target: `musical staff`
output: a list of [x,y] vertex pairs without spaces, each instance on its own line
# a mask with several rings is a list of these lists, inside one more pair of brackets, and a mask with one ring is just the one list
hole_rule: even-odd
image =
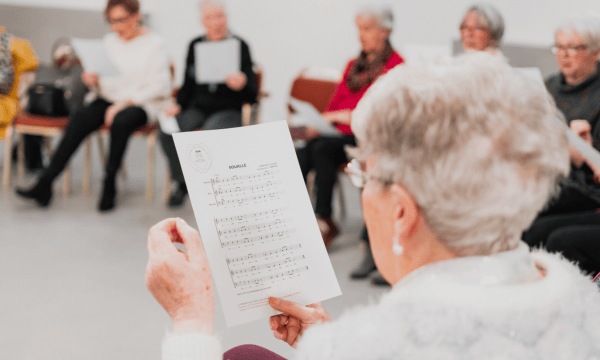
[[272,221],[254,225],[244,226],[223,230],[219,230],[219,236],[224,235],[234,234],[253,230],[257,230],[269,228],[274,225],[278,225],[290,222],[294,219],[291,218],[284,219],[277,219]]
[[236,270],[231,270],[231,275],[233,276],[245,273],[249,273],[264,269],[269,269],[273,267],[284,265],[292,262],[305,259],[305,255],[300,255],[293,258],[287,258],[282,260],[269,263],[257,266],[252,266]]
[[273,239],[278,237],[282,237],[289,234],[297,232],[295,229],[288,229],[290,230],[275,232],[271,233],[252,237],[247,237],[242,239],[225,242],[222,243],[222,247],[249,243],[264,240]]
[[282,181],[278,181],[274,182],[273,181],[269,181],[261,184],[254,185],[233,187],[221,189],[220,188],[215,191],[215,195],[227,194],[241,192],[245,191],[262,190],[266,189],[282,184]]
[[236,175],[226,178],[221,178],[215,177],[217,178],[210,179],[211,184],[221,184],[238,181],[253,179],[260,179],[260,178],[279,173],[279,170],[276,169],[272,170],[267,170],[263,172],[240,176]]
[[233,264],[237,262],[265,257],[270,255],[274,255],[301,248],[301,244],[297,244],[290,246],[284,246],[278,249],[276,249],[259,253],[249,254],[245,256],[238,257],[232,258],[227,258],[226,260],[227,264]]
[[239,198],[228,200],[223,199],[217,201],[217,204],[222,205],[234,204],[235,203],[240,204],[249,201],[253,201],[270,198],[273,198],[279,195],[281,195],[285,193],[284,191],[281,191],[277,192],[273,192],[261,195],[252,196],[243,198]]
[[272,215],[278,215],[285,211],[289,210],[289,207],[280,208],[267,211],[251,213],[246,214],[237,216],[219,218],[215,218],[215,224],[246,220],[251,220],[249,219],[260,217]]
[[291,276],[298,273],[308,270],[308,266],[304,266],[299,268],[271,275],[253,279],[240,281],[234,283],[234,287],[249,285],[257,285],[263,282],[271,280],[276,280],[283,277],[287,276]]

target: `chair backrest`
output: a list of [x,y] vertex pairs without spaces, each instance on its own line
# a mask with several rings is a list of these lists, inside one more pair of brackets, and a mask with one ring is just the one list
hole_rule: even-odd
[[295,78],[290,91],[290,97],[310,103],[320,112],[324,112],[335,89],[339,80],[331,76],[318,78],[313,76],[305,69]]

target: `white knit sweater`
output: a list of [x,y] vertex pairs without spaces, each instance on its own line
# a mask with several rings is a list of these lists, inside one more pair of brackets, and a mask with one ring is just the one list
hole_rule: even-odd
[[151,31],[128,41],[123,41],[114,33],[109,33],[103,38],[103,42],[107,49],[109,55],[122,74],[114,76],[100,77],[100,95],[109,102],[117,102],[130,100],[145,110],[151,123],[155,121],[158,113],[168,106],[171,89],[171,82],[168,57],[165,44],[160,36]]
[[[573,265],[557,256],[542,252],[531,253],[524,243],[518,249],[487,257],[469,257],[450,260],[422,267],[402,280],[376,304],[354,309],[334,322],[314,326],[307,331],[300,342],[297,351],[297,359],[433,359],[437,360],[452,359],[504,359],[519,360],[524,359],[557,360],[600,359],[600,294],[597,287]],[[220,357],[178,356],[188,346],[194,344],[206,351],[212,345],[208,342],[201,344],[190,337],[187,344],[169,342],[177,340],[177,336],[166,340],[163,346],[163,359],[216,359]],[[540,280],[537,267],[546,273]]]

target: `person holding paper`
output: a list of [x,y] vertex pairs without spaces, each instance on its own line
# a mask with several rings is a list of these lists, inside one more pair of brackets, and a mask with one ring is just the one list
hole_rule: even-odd
[[[554,99],[558,108],[564,115],[572,131],[582,138],[596,149],[600,149],[600,66],[598,61],[600,53],[600,16],[590,15],[575,15],[559,26],[555,33],[555,42],[553,49],[561,73],[551,76],[546,82],[546,87]],[[588,228],[600,224],[600,215],[597,211],[600,206],[600,167],[591,163],[575,149],[571,148],[571,171],[568,179],[562,184],[560,196],[552,201],[524,235],[524,240],[532,247],[546,246],[553,251],[563,251],[566,255],[576,253],[587,246],[589,259],[582,263],[580,255],[572,259],[580,261],[581,267],[588,271],[600,270],[600,258],[593,260],[592,254],[600,254],[596,249],[597,238],[583,234]],[[570,243],[564,239],[577,239]]]
[[332,219],[332,196],[339,166],[347,162],[347,158],[344,151],[345,145],[355,145],[355,139],[350,127],[351,113],[359,101],[376,78],[395,66],[404,62],[403,58],[393,49],[389,41],[389,37],[393,26],[393,15],[389,6],[368,6],[360,10],[356,16],[356,22],[361,48],[361,52],[358,58],[352,60],[347,64],[342,80],[338,85],[323,116],[329,123],[334,124],[341,136],[321,136],[316,130],[308,128],[309,138],[313,138],[305,146],[297,151],[298,159],[305,179],[309,172],[314,169],[316,173],[315,184],[317,190],[315,211],[326,247],[328,247],[339,231]]
[[95,101],[77,111],[70,121],[50,164],[32,188],[28,189],[17,189],[17,194],[24,198],[35,200],[41,206],[48,206],[52,197],[52,183],[62,171],[85,137],[105,125],[110,126],[110,146],[102,193],[98,206],[99,212],[114,209],[116,193],[116,174],[120,167],[129,138],[136,128],[156,119],[157,114],[169,105],[170,83],[169,62],[165,44],[160,36],[141,25],[138,0],[109,0],[105,9],[105,16],[113,31],[105,36],[103,40],[107,52],[121,73],[112,77],[84,71],[82,78],[85,84],[91,89],[95,89],[98,95]]
[[[554,124],[555,111],[541,87],[501,60],[485,53],[472,53],[437,64],[396,67],[376,81],[354,110],[351,124],[359,146],[350,152],[355,158],[347,169],[354,184],[362,189],[362,203],[377,267],[393,287],[378,303],[359,307],[333,320],[320,303],[304,306],[273,297],[268,304],[281,313],[270,318],[269,325],[275,337],[297,348],[297,359],[536,359],[553,358],[584,359],[600,354],[600,333],[596,330],[600,317],[600,294],[596,285],[563,258],[541,251],[532,253],[519,237],[551,195],[557,180],[569,172],[569,154],[566,134]],[[168,219],[151,228],[148,238],[149,258],[146,274],[147,287],[173,320],[174,330],[163,342],[163,359],[222,359],[220,344],[214,333],[214,308],[211,278],[198,233],[181,220]],[[182,242],[187,250],[184,255],[171,243]]]
[[[201,21],[207,33],[193,40],[189,47],[187,58],[183,85],[177,95],[175,103],[164,112],[168,116],[176,116],[180,131],[192,131],[201,128],[206,130],[228,128],[241,126],[242,122],[241,108],[243,103],[256,103],[257,92],[256,81],[249,49],[245,41],[229,32],[224,2],[219,0],[202,0],[200,4]],[[217,81],[204,82],[199,73],[203,65],[197,58],[204,51],[211,51],[210,47],[203,46],[220,42],[235,47],[233,54],[238,54],[240,66],[222,79]],[[168,203],[172,207],[181,206],[188,193],[174,143],[171,135],[161,131],[160,136],[162,147],[168,159],[171,176],[175,186]],[[221,62],[232,60],[215,58],[214,61]]]

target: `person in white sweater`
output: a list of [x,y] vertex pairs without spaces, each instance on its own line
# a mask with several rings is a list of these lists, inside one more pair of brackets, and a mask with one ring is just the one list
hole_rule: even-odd
[[[474,52],[436,64],[396,67],[376,81],[352,113],[352,129],[358,140],[348,172],[354,184],[362,189],[363,210],[376,266],[393,287],[379,302],[354,309],[334,321],[320,304],[304,306],[273,297],[268,303],[281,313],[268,320],[275,337],[295,347],[297,359],[599,359],[600,351],[600,294],[595,284],[568,261],[545,252],[531,252],[520,236],[556,189],[557,180],[567,175],[569,168],[569,153],[566,135],[556,123],[559,113],[539,85],[510,67],[503,60],[483,52]],[[147,287],[172,318],[174,331],[163,343],[163,360],[222,359],[221,343],[214,335],[214,298],[211,274],[198,232],[179,219],[167,219],[151,228],[148,239],[149,258],[146,275]],[[171,242],[184,242],[186,254],[177,251]],[[225,358],[236,358],[234,348]]]
[[109,0],[105,10],[105,16],[113,31],[105,36],[103,40],[107,52],[121,74],[112,76],[101,76],[88,72],[83,72],[82,79],[87,86],[98,94],[97,99],[88,105],[83,107],[73,115],[49,166],[43,173],[34,187],[30,189],[17,189],[17,195],[34,200],[41,206],[48,206],[52,197],[52,182],[62,171],[85,137],[105,125],[109,126],[111,137],[108,161],[106,165],[103,190],[98,206],[99,211],[107,211],[114,208],[116,193],[115,179],[130,137],[135,129],[149,122],[155,121],[159,111],[163,111],[170,103],[171,80],[168,57],[165,44],[161,37],[141,25],[138,0]]

